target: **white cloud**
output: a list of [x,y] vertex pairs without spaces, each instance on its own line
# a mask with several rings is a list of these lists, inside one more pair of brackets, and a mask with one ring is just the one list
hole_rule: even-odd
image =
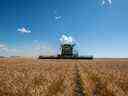
[[23,28],[19,28],[16,30],[22,33],[31,33],[31,30],[26,29],[28,28],[22,27]]
[[60,39],[61,44],[75,44],[75,40],[70,36],[62,35],[62,37]]
[[108,0],[109,3],[112,4],[112,0]]
[[62,18],[63,17],[59,15],[57,10],[54,10],[53,12],[55,20],[58,20]]
[[104,5],[105,4],[105,0],[102,0],[102,4],[100,5]]
[[102,0],[101,5],[104,6],[108,7],[111,6],[112,2],[112,0]]
[[55,16],[55,19],[58,20],[62,18],[62,16]]

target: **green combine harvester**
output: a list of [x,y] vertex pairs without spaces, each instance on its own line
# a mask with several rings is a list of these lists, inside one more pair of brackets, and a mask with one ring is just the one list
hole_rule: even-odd
[[61,54],[60,54],[56,56],[40,56],[37,58],[42,59],[93,59],[93,56],[80,56],[79,57],[78,52],[74,52],[74,46],[76,45],[73,41],[72,37],[69,37],[65,35],[64,34],[60,40],[61,42],[61,49],[60,47]]

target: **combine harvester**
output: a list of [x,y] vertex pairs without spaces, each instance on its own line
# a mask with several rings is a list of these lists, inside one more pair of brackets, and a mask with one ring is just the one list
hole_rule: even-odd
[[62,53],[56,56],[40,56],[37,58],[42,59],[88,59],[92,60],[93,58],[93,56],[80,56],[79,57],[78,52],[74,52],[74,48],[76,44],[75,43],[74,39],[70,36],[62,35],[61,40],[60,38],[61,45],[61,49],[60,47],[61,52]]

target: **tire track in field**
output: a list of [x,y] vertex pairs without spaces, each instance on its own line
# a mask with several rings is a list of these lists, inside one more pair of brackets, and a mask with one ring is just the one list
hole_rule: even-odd
[[86,96],[84,90],[83,85],[82,87],[82,82],[80,77],[79,70],[77,64],[75,64],[75,69],[74,67],[75,71],[75,96]]

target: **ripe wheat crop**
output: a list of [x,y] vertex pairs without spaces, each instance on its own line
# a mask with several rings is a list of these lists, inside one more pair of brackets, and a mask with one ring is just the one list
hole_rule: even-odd
[[106,61],[94,60],[90,61],[86,60],[49,60],[23,59],[0,59],[0,96],[128,96],[128,61],[122,61],[118,60],[114,61]]

